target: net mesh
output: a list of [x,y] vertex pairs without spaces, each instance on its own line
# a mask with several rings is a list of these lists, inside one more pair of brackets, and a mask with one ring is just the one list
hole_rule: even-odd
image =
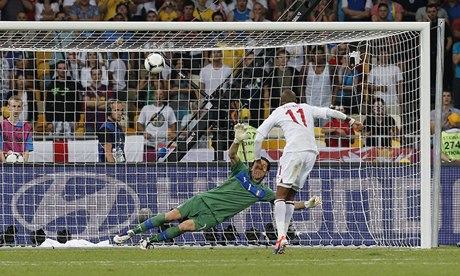
[[[365,129],[360,132],[337,120],[317,120],[315,132],[319,149],[318,163],[297,199],[306,200],[313,195],[321,196],[324,204],[314,210],[295,212],[288,235],[294,245],[361,245],[420,246],[420,142],[419,137],[420,33],[413,31],[236,31],[230,32],[212,31],[53,31],[0,31],[1,77],[3,107],[2,136],[4,162],[1,166],[2,183],[0,187],[0,232],[15,229],[14,241],[3,239],[5,243],[32,244],[33,231],[41,229],[51,238],[66,237],[65,228],[71,236],[96,242],[107,240],[150,215],[168,211],[187,199],[222,183],[229,175],[226,151],[233,139],[233,125],[241,122],[249,125],[252,133],[279,103],[282,89],[293,89],[301,102],[324,107],[332,106],[365,123]],[[227,222],[202,233],[189,233],[175,239],[174,244],[267,244],[276,239],[270,203],[257,203]],[[285,144],[282,133],[275,128],[263,144],[263,154],[276,163]],[[146,56],[153,51],[163,54],[166,65],[160,74],[149,74],[143,67]],[[241,160],[253,161],[253,144],[250,139],[239,153]],[[275,190],[275,167],[265,181]],[[108,116],[119,122],[119,131],[115,124],[107,124]],[[14,107],[19,100],[23,107]]]

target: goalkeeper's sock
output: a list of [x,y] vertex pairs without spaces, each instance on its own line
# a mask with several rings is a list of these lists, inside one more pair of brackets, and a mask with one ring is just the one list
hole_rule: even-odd
[[164,231],[154,235],[149,238],[149,240],[151,243],[164,241],[175,238],[183,233],[179,228],[178,226],[174,226],[169,228]]
[[286,206],[285,200],[283,199],[276,199],[274,205],[274,214],[276,225],[277,231],[277,235],[278,239],[285,235],[285,229],[284,231],[285,226]]
[[163,225],[165,222],[165,215],[164,213],[160,213],[155,216],[150,218],[138,225],[133,229],[132,229],[135,234],[139,234],[145,232],[150,229]]
[[286,205],[285,222],[285,226],[284,231],[285,231],[284,235],[286,236],[287,232],[289,228],[290,222],[292,218],[294,211],[294,202],[292,201],[286,201]]

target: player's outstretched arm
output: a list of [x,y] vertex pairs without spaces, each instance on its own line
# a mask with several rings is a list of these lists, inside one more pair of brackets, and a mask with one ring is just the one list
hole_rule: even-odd
[[294,206],[295,210],[306,209],[313,208],[318,206],[322,204],[322,202],[321,198],[317,196],[313,196],[307,201],[298,201],[294,202]]
[[363,129],[363,125],[360,121],[356,120],[355,119],[348,116],[342,112],[339,111],[331,108],[323,108],[326,112],[326,116],[329,117],[336,118],[338,119],[347,121],[352,128],[353,126],[356,130],[360,131]]
[[229,158],[232,166],[234,165],[240,160],[237,154],[240,143],[241,143],[248,138],[248,135],[246,131],[247,130],[247,126],[243,124],[236,124],[234,127],[234,135],[235,137],[233,142],[228,151]]

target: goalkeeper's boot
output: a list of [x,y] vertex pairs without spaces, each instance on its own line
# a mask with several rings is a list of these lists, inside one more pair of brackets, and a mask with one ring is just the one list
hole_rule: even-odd
[[288,242],[285,236],[282,236],[276,241],[273,254],[284,254],[285,252],[285,248],[288,243]]
[[141,239],[139,243],[139,247],[142,249],[146,250],[153,249],[154,247],[153,243],[152,243],[147,239]]
[[113,240],[115,244],[122,244],[126,242],[128,240],[133,236],[135,235],[133,231],[132,230],[128,230],[126,234],[127,235],[123,235],[119,236],[119,235],[114,236]]

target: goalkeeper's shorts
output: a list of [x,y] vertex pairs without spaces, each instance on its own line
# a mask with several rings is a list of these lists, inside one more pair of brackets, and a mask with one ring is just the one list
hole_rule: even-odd
[[183,219],[192,219],[195,224],[195,230],[198,231],[205,230],[213,227],[219,223],[215,218],[211,211],[208,207],[204,202],[201,197],[194,196],[183,203],[177,207]]

